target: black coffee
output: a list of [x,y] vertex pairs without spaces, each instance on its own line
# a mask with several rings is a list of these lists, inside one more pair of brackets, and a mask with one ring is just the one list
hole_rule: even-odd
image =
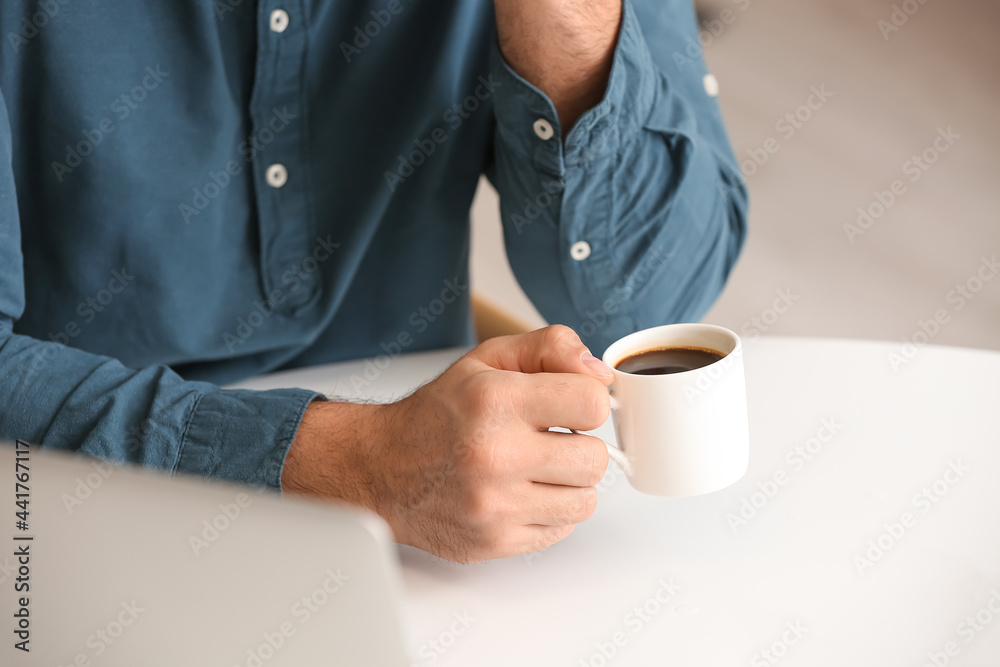
[[626,358],[615,367],[620,371],[632,374],[649,375],[657,375],[679,373],[704,367],[722,359],[724,355],[709,349],[688,347],[675,347],[644,351]]

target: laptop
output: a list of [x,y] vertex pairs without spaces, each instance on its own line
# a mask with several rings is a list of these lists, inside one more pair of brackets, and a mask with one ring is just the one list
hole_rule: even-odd
[[61,666],[277,667],[294,665],[407,666],[412,655],[404,630],[400,574],[389,528],[378,516],[353,508],[286,497],[268,491],[194,478],[182,478],[133,467],[116,467],[89,457],[2,442],[0,458],[0,664]]

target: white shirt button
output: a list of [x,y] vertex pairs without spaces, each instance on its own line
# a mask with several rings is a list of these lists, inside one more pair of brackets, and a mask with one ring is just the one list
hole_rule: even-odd
[[716,78],[713,74],[709,73],[704,76],[703,81],[703,85],[706,93],[712,97],[716,97],[719,93],[719,84]]
[[289,17],[286,11],[281,9],[276,9],[271,12],[270,19],[270,29],[276,33],[282,33],[288,27],[289,21]]
[[550,139],[554,136],[554,131],[552,126],[547,119],[542,118],[535,121],[533,126],[535,134],[541,139],[546,141]]
[[578,241],[572,245],[570,252],[572,258],[577,261],[582,261],[587,259],[591,254],[591,246],[586,241]]
[[287,169],[281,164],[271,164],[268,168],[265,175],[267,184],[275,188],[279,188],[285,185],[288,179]]

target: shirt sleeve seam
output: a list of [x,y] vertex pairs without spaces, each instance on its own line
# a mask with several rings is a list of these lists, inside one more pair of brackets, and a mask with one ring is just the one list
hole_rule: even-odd
[[203,392],[198,394],[185,416],[185,424],[181,439],[181,443],[177,455],[176,459],[171,469],[171,474],[175,474],[183,458],[184,453],[189,440],[189,433],[192,427],[197,410],[205,394]]

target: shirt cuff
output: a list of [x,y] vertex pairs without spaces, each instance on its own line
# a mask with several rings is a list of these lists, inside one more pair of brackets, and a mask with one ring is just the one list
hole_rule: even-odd
[[[495,102],[498,136],[510,150],[531,161],[537,170],[560,177],[567,167],[583,166],[606,155],[613,155],[639,135],[653,108],[660,71],[653,61],[630,0],[624,0],[622,19],[607,88],[601,102],[580,117],[563,144],[561,128],[555,106],[544,93],[513,70],[503,57],[498,45],[494,42],[491,75],[498,81]],[[539,121],[547,122],[553,129],[550,139],[546,139],[534,129]]]
[[283,464],[307,406],[314,400],[324,398],[320,393],[299,389],[278,389],[266,391],[238,390],[221,390],[206,392],[197,398],[187,422],[174,472],[194,474],[280,490]]

